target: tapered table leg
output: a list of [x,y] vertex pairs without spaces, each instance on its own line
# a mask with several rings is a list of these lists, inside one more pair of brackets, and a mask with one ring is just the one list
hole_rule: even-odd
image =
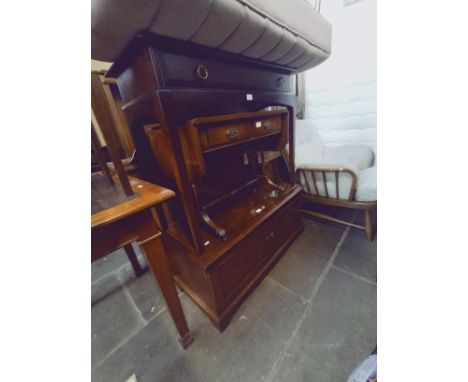
[[168,308],[180,336],[179,341],[185,349],[193,342],[193,338],[188,328],[178,294],[173,280],[171,268],[168,260],[162,240],[162,234],[159,233],[140,243],[141,247],[143,248],[147,258],[148,264],[152,271],[157,281],[165,299]]
[[124,245],[124,249],[129,260],[132,266],[134,273],[136,277],[139,277],[144,273],[142,268],[139,262],[136,254],[131,244]]

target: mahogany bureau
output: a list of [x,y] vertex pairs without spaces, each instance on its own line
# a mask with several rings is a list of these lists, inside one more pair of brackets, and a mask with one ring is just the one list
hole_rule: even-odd
[[166,245],[177,283],[202,309],[220,331],[224,330],[238,307],[265,276],[303,229],[302,219],[292,211],[301,190],[294,183],[294,108],[296,101],[293,77],[294,68],[265,63],[212,49],[159,36],[141,34],[136,37],[118,57],[107,75],[116,78],[122,98],[124,110],[146,180],[176,190],[176,196],[166,207],[167,221],[163,222],[168,233]]

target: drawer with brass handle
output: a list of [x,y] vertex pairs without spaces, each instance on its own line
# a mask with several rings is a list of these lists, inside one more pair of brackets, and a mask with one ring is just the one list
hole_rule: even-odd
[[237,123],[235,124],[231,124],[207,128],[204,133],[206,134],[206,139],[207,147],[203,148],[209,148],[222,145],[231,143],[237,141],[247,139],[251,137],[251,129],[248,123]]
[[255,137],[256,136],[260,135],[267,134],[281,130],[282,126],[282,120],[280,116],[277,117],[275,117],[259,120],[255,122],[254,131],[253,133]]
[[[204,152],[221,149],[227,146],[234,145],[253,140],[261,139],[265,136],[267,146],[271,147],[275,147],[276,142],[282,137],[281,132],[287,130],[288,123],[286,110],[276,110],[274,111],[264,111],[205,117],[196,118],[188,122],[188,127],[192,126],[198,133],[201,151]],[[279,139],[270,138],[274,134]]]
[[239,129],[235,128],[228,128],[226,131],[226,136],[230,139],[234,139],[238,137],[240,133]]

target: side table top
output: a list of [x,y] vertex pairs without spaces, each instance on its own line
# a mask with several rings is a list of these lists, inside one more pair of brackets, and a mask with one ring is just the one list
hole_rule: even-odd
[[130,199],[120,202],[119,202],[112,206],[99,211],[91,215],[91,229],[101,226],[106,225],[143,210],[161,203],[175,196],[175,194],[172,190],[150,183],[144,181],[134,177],[129,177],[129,180],[134,193]]

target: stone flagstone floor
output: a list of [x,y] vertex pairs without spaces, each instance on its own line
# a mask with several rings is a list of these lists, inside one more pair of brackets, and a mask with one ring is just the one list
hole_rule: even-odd
[[[176,333],[161,295],[149,270],[136,279],[124,252],[120,250],[92,264],[92,381],[97,382],[125,382],[134,373],[139,382],[173,381],[202,382],[310,381],[315,382],[345,382],[349,374],[376,347],[376,254],[377,238],[372,243],[367,241],[362,231],[305,219],[305,233],[298,238],[270,273],[238,310],[228,328],[221,334],[182,291],[180,294],[187,320],[196,341],[184,351],[177,342]],[[138,250],[139,261],[144,265],[144,258]]]

